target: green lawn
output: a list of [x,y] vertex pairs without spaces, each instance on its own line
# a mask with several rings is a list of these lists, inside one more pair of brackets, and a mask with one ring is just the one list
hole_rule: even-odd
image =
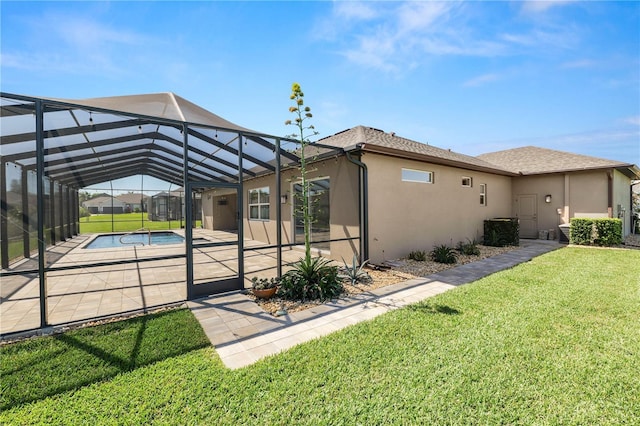
[[116,330],[109,325],[2,347],[2,424],[388,424],[636,424],[640,407],[640,326],[640,251],[566,247],[522,265],[405,308],[308,343],[236,371],[226,370],[212,348],[203,346],[203,334],[187,310],[121,323]]
[[[80,218],[80,233],[97,233],[120,232],[128,232],[137,230],[141,228],[145,228],[153,230],[160,230],[179,229],[181,226],[181,222],[176,220],[172,221],[148,221],[148,213],[124,213],[122,214],[114,214],[112,224],[112,215],[108,214],[100,215],[93,215],[86,217]],[[201,222],[197,220],[196,227],[199,227]],[[182,221],[182,227],[186,223]]]

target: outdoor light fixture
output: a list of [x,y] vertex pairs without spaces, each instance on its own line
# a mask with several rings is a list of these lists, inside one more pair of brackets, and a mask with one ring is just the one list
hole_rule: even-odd
[[288,198],[286,194],[285,194],[280,197],[281,199],[281,204],[286,204]]
[[142,134],[142,128],[140,124],[138,127],[138,133],[141,134]]
[[553,197],[549,194],[545,196],[545,202],[547,203],[551,203],[552,198]]

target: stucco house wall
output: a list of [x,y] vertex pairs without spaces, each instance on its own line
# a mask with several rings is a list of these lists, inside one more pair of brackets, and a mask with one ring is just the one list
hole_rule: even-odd
[[[513,194],[512,215],[518,218],[518,207],[517,202],[519,194],[529,194],[536,195],[537,205],[537,229],[542,230],[555,229],[558,236],[557,226],[561,224],[568,224],[573,217],[610,217],[609,206],[609,175],[612,176],[612,208],[611,217],[618,217],[623,220],[623,234],[627,235],[631,229],[631,220],[628,212],[631,201],[629,189],[630,185],[630,179],[622,173],[614,169],[601,169],[597,170],[535,175],[518,177],[513,177]],[[551,203],[545,203],[545,195],[551,195]],[[624,207],[625,211],[619,214],[618,206]]]
[[[511,181],[510,177],[371,153],[364,153],[362,160],[367,166],[369,173],[369,258],[375,263],[404,257],[414,250],[431,250],[433,246],[442,244],[455,245],[460,241],[480,239],[483,233],[483,220],[497,217],[510,217]],[[402,180],[402,168],[433,172],[433,183],[406,182]],[[480,184],[486,184],[487,206],[480,205]],[[462,177],[472,177],[472,187],[462,187]]]
[[569,173],[566,175],[569,181],[569,217],[609,217],[608,206],[608,170],[597,170],[591,171]]
[[[329,194],[330,220],[330,239],[358,238],[360,233],[359,224],[359,190],[358,186],[359,168],[343,156],[314,163],[308,168],[308,179],[329,178],[330,184]],[[276,176],[272,174],[243,181],[243,202],[242,225],[245,238],[253,240],[252,247],[256,242],[265,245],[276,245],[277,237],[276,206],[282,201],[276,198]],[[220,223],[230,223],[235,212],[236,200],[228,197],[229,190],[217,189],[203,193],[203,226],[208,229],[222,229]],[[292,219],[293,211],[293,184],[299,181],[300,172],[296,168],[281,172],[281,195],[286,195],[287,201],[281,205],[282,223],[282,244],[294,244]],[[269,187],[269,220],[249,219],[249,191],[265,187]],[[336,260],[346,259],[351,260],[354,253],[358,253],[360,244],[358,239],[351,241],[331,241],[328,252],[321,250],[315,252]],[[222,196],[227,197],[227,204],[223,206],[213,204]]]
[[612,216],[620,218],[623,222],[623,235],[625,236],[633,232],[632,227],[632,213],[631,184],[631,179],[620,172],[614,169],[613,174],[613,209]]
[[202,199],[202,224],[205,229],[228,231],[236,231],[238,227],[237,220],[237,195],[235,190],[224,188],[204,192]]
[[[557,236],[557,225],[568,222],[564,215],[564,210],[566,205],[564,194],[564,185],[565,179],[563,174],[544,175],[526,176],[513,178],[512,185],[513,198],[512,199],[512,217],[519,217],[520,214],[518,202],[520,195],[535,195],[537,214],[537,230],[547,230],[554,229]],[[545,199],[547,195],[551,195],[551,202],[547,203]],[[560,214],[557,213],[560,208]]]

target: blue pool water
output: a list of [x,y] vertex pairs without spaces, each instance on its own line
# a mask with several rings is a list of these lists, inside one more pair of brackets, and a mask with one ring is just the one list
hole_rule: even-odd
[[[149,244],[149,233],[135,233],[133,234],[118,234],[100,235],[83,248],[87,249],[111,248],[147,245]],[[184,242],[184,237],[172,232],[151,232],[151,244],[156,245],[176,244]]]

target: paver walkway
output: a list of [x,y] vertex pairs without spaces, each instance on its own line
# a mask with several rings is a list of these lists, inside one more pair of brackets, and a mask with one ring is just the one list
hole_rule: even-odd
[[557,242],[529,240],[521,242],[520,249],[457,267],[422,278],[417,278],[328,303],[313,308],[279,317],[272,316],[239,291],[188,302],[189,307],[199,321],[225,365],[233,370],[249,365],[262,358],[290,348],[296,345],[372,318],[384,313],[425,299],[463,284],[469,283],[496,272],[510,268],[533,258],[561,247]]

